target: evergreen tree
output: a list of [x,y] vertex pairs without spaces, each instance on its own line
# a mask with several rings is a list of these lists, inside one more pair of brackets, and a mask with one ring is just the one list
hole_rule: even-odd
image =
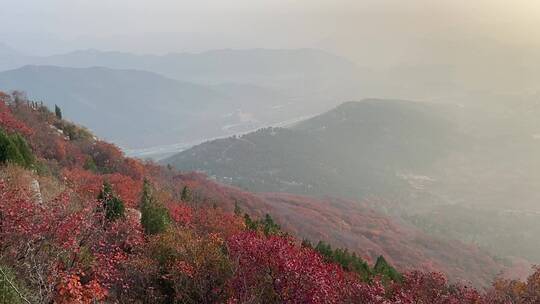
[[84,169],[87,170],[97,173],[98,171],[97,165],[96,165],[94,160],[90,155],[86,160],[83,166]]
[[112,187],[109,182],[104,182],[102,190],[99,194],[98,199],[102,204],[103,210],[105,211],[105,215],[108,220],[113,221],[123,216],[124,216],[125,210],[124,204],[122,200],[116,196],[113,192]]
[[152,189],[150,183],[145,179],[143,184],[143,188],[140,205],[141,209],[141,223],[143,227],[146,234],[157,234],[162,232],[167,229],[171,222],[169,213],[167,208],[166,208],[157,201],[155,199],[152,194]]
[[360,275],[360,276],[364,281],[368,281],[372,274],[372,272],[368,264],[360,257],[358,257],[355,253],[351,253],[346,249],[337,248],[333,250],[331,246],[323,241],[319,241],[314,249],[321,254],[326,261],[336,263],[340,265],[344,269],[348,271],[352,271]]
[[359,274],[364,281],[368,281],[372,275],[372,271],[366,261],[365,261],[360,257],[359,257],[353,252],[351,256],[351,260],[349,266],[350,271],[352,271]]
[[266,214],[264,219],[261,224],[262,224],[263,231],[265,235],[271,235],[279,234],[281,229],[279,225],[274,222],[272,218],[269,214]]
[[15,145],[21,156],[21,160],[22,162],[20,164],[26,167],[30,167],[34,162],[34,156],[29,146],[24,138],[19,134],[15,134],[11,136],[11,138],[14,145]]
[[258,227],[257,222],[252,220],[250,216],[246,213],[244,215],[244,221],[247,228],[247,229],[252,230],[257,230]]
[[242,214],[242,210],[240,206],[239,205],[237,200],[235,200],[234,210],[234,214],[237,216],[240,216]]
[[326,261],[333,261],[333,251],[331,247],[331,245],[327,244],[323,241],[319,241],[314,249],[318,252],[324,257]]
[[383,256],[382,255],[377,258],[375,265],[373,269],[374,274],[379,275],[381,276],[384,282],[388,282],[390,280],[395,282],[399,282],[403,279],[402,278],[401,274],[385,260]]
[[24,138],[18,134],[11,135],[7,134],[0,128],[0,163],[8,163],[8,162],[20,165],[26,167],[30,167],[34,161],[34,157],[31,151]]
[[301,246],[305,248],[313,248],[313,246],[310,240],[309,240],[305,238],[302,241]]
[[10,162],[19,164],[23,162],[22,160],[22,156],[13,142],[9,135],[0,130],[0,162],[5,163]]
[[57,118],[57,119],[61,120],[62,118],[62,112],[60,107],[59,106],[55,104],[55,114]]
[[265,215],[264,219],[260,220],[252,220],[250,216],[246,212],[244,215],[244,221],[246,226],[249,230],[262,231],[266,235],[274,235],[281,234],[281,230],[280,226],[273,221],[272,217],[268,214]]
[[191,190],[186,186],[184,186],[181,193],[181,200],[185,202],[189,202],[192,201],[192,197]]

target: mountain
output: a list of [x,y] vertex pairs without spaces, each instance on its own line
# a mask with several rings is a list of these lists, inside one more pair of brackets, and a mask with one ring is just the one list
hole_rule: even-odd
[[287,100],[284,96],[269,89],[251,85],[227,84],[210,86],[177,81],[154,73],[138,70],[123,70],[100,67],[74,68],[51,66],[26,66],[18,69],[0,72],[0,88],[6,90],[23,90],[33,99],[49,101],[49,105],[58,104],[67,118],[84,123],[99,135],[123,146],[133,148],[193,141],[227,135],[253,129],[269,123],[274,123],[294,117],[296,113],[272,108],[276,105]]
[[290,50],[268,49],[244,49],[238,50],[225,49],[214,50],[198,53],[174,53],[163,55],[137,55],[119,52],[106,52],[95,50],[82,50],[38,59],[44,64],[75,67],[104,66],[115,68],[141,69],[158,73],[178,80],[208,84],[233,83],[256,84],[277,88],[298,88],[300,82],[304,83],[304,87],[310,87],[310,85],[326,83],[326,86],[318,87],[319,93],[333,85],[339,85],[359,71],[358,67],[352,62],[341,57],[317,49],[294,49]]
[[[80,116],[70,116],[95,130],[98,135],[103,136],[127,148],[137,155],[160,153],[192,145],[213,138],[251,131],[266,126],[284,124],[322,112],[336,105],[336,101],[356,98],[365,93],[366,73],[349,60],[326,52],[314,49],[275,50],[270,49],[216,50],[199,53],[180,53],[161,55],[138,55],[129,53],[92,50],[82,50],[45,57],[27,56],[13,52],[6,46],[6,56],[0,51],[0,70],[5,70],[1,76],[0,88],[4,90],[20,89],[27,92],[31,97],[58,103],[65,107],[69,103],[74,110],[72,96],[81,99],[80,103],[89,104],[96,103],[96,98],[103,98],[100,102],[115,103],[117,98],[120,104],[131,102],[144,97],[147,101],[164,99],[164,104],[155,105],[167,109],[162,121],[155,123],[153,119],[144,122],[146,126],[129,132],[130,128],[115,127],[115,133],[103,133],[101,121]],[[130,78],[128,70],[141,76],[144,71],[161,75],[164,79],[157,81],[157,75],[149,76],[149,83],[141,83],[143,79],[126,81],[130,83],[130,93],[125,96],[118,96],[125,93],[112,93],[114,84],[95,85],[80,92],[74,86],[63,89],[46,81],[58,83],[70,77],[76,67],[79,74],[88,73],[86,81],[95,82],[97,67],[102,67],[101,71],[123,70],[123,74],[116,72],[113,78],[125,77]],[[188,99],[194,104],[212,105],[208,112],[186,113],[187,109],[178,107]],[[211,90],[209,100],[204,100],[192,95],[191,90],[198,85],[200,90]],[[49,73],[54,67],[56,71],[50,76],[27,76],[22,74]],[[170,89],[172,79],[181,83],[176,86],[191,87],[183,89]],[[69,80],[65,85],[85,87],[74,82],[83,76]],[[143,132],[149,140],[137,141],[137,132]],[[171,99],[178,99],[178,106],[170,106]],[[66,110],[75,113],[86,110],[84,106],[76,111]],[[140,121],[140,114],[129,118]],[[190,132],[185,132],[185,125],[190,125]],[[148,106],[148,113],[152,113],[152,107]],[[163,86],[157,82],[170,83]],[[139,87],[146,92],[137,92]],[[87,96],[89,91],[93,91],[92,96]],[[199,120],[194,120],[192,116],[198,116]],[[31,77],[33,81],[24,81]],[[79,93],[86,96],[74,96]]]
[[440,158],[451,149],[457,149],[454,144],[460,137],[460,131],[453,126],[444,107],[406,101],[373,99],[360,102],[345,103],[330,111],[299,123],[290,128],[266,128],[243,136],[221,139],[205,143],[171,157],[165,161],[183,170],[201,170],[224,181],[255,191],[273,191],[318,195],[324,194],[337,195],[353,198],[360,198],[370,195],[396,193],[407,186],[407,182],[400,178],[400,174],[425,174],[430,164]]
[[323,109],[334,104],[336,100],[345,100],[358,97],[362,92],[362,84],[366,79],[366,72],[347,59],[316,49],[230,49],[214,50],[198,53],[174,53],[163,55],[140,55],[122,52],[102,51],[90,49],[43,57],[26,57],[24,63],[13,62],[7,65],[0,65],[0,70],[17,68],[23,64],[30,65],[48,65],[85,68],[99,66],[118,69],[134,69],[154,72],[176,80],[207,85],[218,85],[230,83],[255,85],[279,91],[294,99],[309,103],[312,108]]

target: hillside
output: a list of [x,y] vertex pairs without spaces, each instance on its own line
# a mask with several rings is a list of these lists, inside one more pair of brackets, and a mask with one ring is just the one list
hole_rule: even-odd
[[299,123],[291,128],[268,128],[238,137],[234,137],[208,142],[173,156],[165,161],[183,170],[202,170],[219,179],[254,191],[285,192],[320,195],[327,194],[358,198],[400,190],[408,184],[396,174],[426,174],[430,164],[441,158],[452,149],[460,149],[455,144],[462,136],[440,107],[405,101],[367,100],[362,102],[349,102],[323,114]]
[[536,134],[533,120],[521,110],[510,111],[483,106],[478,108],[391,100],[365,100],[345,103],[332,110],[287,128],[266,128],[245,135],[209,141],[182,152],[164,161],[182,170],[195,170],[205,172],[219,181],[257,192],[283,192],[320,197],[328,195],[367,202],[380,212],[400,217],[429,233],[442,237],[476,244],[502,258],[521,257],[534,263],[540,261],[540,251],[529,244],[538,242],[538,192],[533,190],[539,181],[540,143],[532,134]]
[[503,265],[500,260],[495,259],[486,252],[473,245],[466,245],[457,241],[452,241],[442,237],[437,238],[421,231],[412,225],[393,217],[384,216],[370,208],[368,204],[359,204],[358,202],[332,198],[315,199],[303,196],[280,193],[264,193],[257,196],[264,201],[256,205],[250,205],[254,213],[258,212],[262,214],[261,210],[272,215],[281,225],[283,229],[302,239],[307,239],[315,242],[322,240],[336,247],[346,248],[359,254],[370,262],[374,262],[381,254],[398,269],[405,270],[420,268],[431,271],[440,271],[448,275],[452,281],[464,281],[473,282],[475,286],[484,286],[501,272],[513,273],[512,264]]
[[[368,209],[358,208],[353,203],[341,200],[316,201],[304,197],[279,194],[251,194],[232,187],[220,185],[196,173],[182,173],[150,163],[127,158],[115,146],[96,139],[87,131],[61,119],[40,104],[2,94],[0,109],[1,141],[0,166],[0,236],[2,240],[0,244],[0,295],[10,303],[72,303],[97,301],[167,303],[171,301],[215,303],[271,300],[276,303],[389,303],[439,302],[451,299],[456,303],[503,303],[503,295],[517,282],[501,281],[485,294],[463,285],[448,285],[443,274],[425,271],[428,265],[438,266],[440,261],[477,255],[472,265],[462,264],[470,271],[482,271],[469,278],[482,278],[499,270],[499,266],[480,252],[456,243],[446,246],[419,234],[423,247],[414,240],[414,231]],[[380,256],[373,267],[368,266],[356,255],[338,250],[332,253],[320,246],[299,245],[300,241],[287,235],[291,233],[313,238],[325,238],[337,247],[352,233],[361,237],[357,243],[360,254],[370,258],[385,252],[394,263],[418,262],[424,271],[398,273]],[[282,211],[286,208],[330,228],[320,231],[299,226],[292,213]],[[276,222],[283,222],[283,229],[276,225],[266,212],[275,212]],[[528,297],[536,289],[525,289],[518,297]],[[347,206],[352,208],[346,216],[340,212]],[[430,253],[440,249],[439,259]],[[242,217],[239,207],[249,212]],[[349,232],[348,225],[356,227]],[[394,242],[401,244],[392,249]]]
[[173,80],[154,73],[136,70],[122,70],[99,67],[73,68],[51,66],[27,66],[14,70],[0,72],[0,89],[25,91],[31,99],[43,100],[49,106],[59,105],[69,119],[83,123],[99,136],[128,148],[140,148],[158,145],[198,141],[202,139],[226,135],[253,129],[269,123],[273,123],[288,119],[297,114],[293,111],[289,113],[272,108],[275,104],[287,101],[286,97],[270,90],[254,86],[234,85],[207,86]]

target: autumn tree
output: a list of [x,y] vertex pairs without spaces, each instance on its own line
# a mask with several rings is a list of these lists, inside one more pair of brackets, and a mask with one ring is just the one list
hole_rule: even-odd
[[223,248],[223,240],[217,237],[202,237],[189,230],[176,228],[171,228],[163,233],[151,236],[148,243],[142,250],[146,261],[137,271],[144,273],[151,269],[150,275],[157,280],[149,281],[150,285],[144,288],[156,288],[162,294],[160,302],[171,303],[225,303],[229,297],[228,283],[233,274],[233,266]]
[[325,263],[317,253],[310,249],[296,246],[291,239],[274,235],[266,237],[254,232],[245,232],[232,237],[227,244],[231,259],[237,263],[235,275],[231,283],[234,290],[234,300],[239,303],[340,303],[346,290],[345,274],[337,265]]

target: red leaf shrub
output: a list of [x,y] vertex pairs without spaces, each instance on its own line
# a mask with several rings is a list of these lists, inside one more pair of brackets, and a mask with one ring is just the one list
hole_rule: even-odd
[[7,103],[11,100],[10,96],[0,91],[0,126],[9,132],[17,132],[22,134],[26,136],[30,136],[33,132],[25,123],[21,121],[14,117]]
[[286,303],[340,303],[345,291],[346,281],[343,270],[336,265],[328,264],[323,261],[321,257],[312,250],[296,246],[291,239],[276,236],[264,237],[253,232],[245,232],[232,237],[228,240],[227,244],[231,259],[237,263],[236,273],[231,283],[233,287],[235,300],[241,303],[251,301],[264,301]]

